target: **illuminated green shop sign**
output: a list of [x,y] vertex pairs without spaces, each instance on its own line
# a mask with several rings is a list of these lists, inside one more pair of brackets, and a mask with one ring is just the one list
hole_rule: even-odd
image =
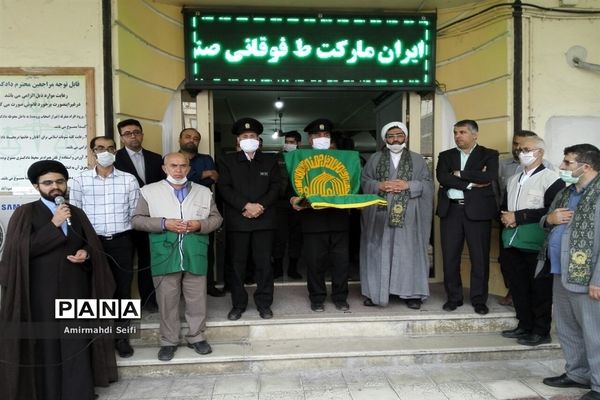
[[186,87],[191,89],[214,88],[344,88],[387,88],[432,89],[434,85],[434,71],[435,15],[430,14],[403,16],[355,16],[343,15],[321,16],[272,14],[259,15],[203,12],[185,9]]

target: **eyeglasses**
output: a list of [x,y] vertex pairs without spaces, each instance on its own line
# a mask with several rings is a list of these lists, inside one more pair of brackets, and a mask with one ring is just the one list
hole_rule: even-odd
[[112,146],[106,147],[102,146],[98,146],[94,148],[93,151],[95,154],[102,153],[107,151],[111,153],[117,152],[116,151],[116,147]]
[[39,185],[46,186],[51,186],[54,184],[61,186],[62,185],[66,184],[66,180],[64,179],[59,179],[55,180],[45,180],[38,183]]
[[119,136],[129,138],[136,136],[142,136],[143,134],[143,132],[139,130],[135,130],[133,131],[126,131]]
[[519,148],[514,151],[517,153],[527,153],[532,152],[540,149],[538,148]]
[[385,137],[387,139],[397,139],[404,138],[406,135],[404,133],[401,133],[397,134],[386,134]]

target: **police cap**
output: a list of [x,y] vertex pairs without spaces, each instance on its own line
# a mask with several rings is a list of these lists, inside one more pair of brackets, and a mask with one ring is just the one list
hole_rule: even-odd
[[298,131],[294,130],[295,131],[291,131],[285,132],[281,135],[286,138],[290,137],[295,139],[297,143],[301,141],[301,135]]
[[245,132],[254,132],[259,136],[263,131],[263,126],[260,122],[255,119],[246,117],[247,118],[242,118],[238,120],[233,124],[232,129],[232,134],[238,136]]
[[329,120],[324,118],[320,118],[313,121],[308,124],[304,129],[304,131],[309,133],[319,132],[323,131],[330,132],[333,130],[333,123]]

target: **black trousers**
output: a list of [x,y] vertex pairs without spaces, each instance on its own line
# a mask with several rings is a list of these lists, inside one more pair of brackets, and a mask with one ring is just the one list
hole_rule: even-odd
[[505,249],[503,247],[502,233],[503,229],[502,228],[502,224],[500,224],[498,243],[499,243],[499,252],[498,261],[500,264],[500,269],[505,287],[510,291],[509,286],[510,288],[509,281],[509,274],[510,272],[506,270],[507,263],[503,261],[504,253]]
[[273,254],[273,258],[278,259],[284,259],[287,244],[289,258],[296,259],[300,257],[302,245],[302,236],[300,222],[301,214],[294,210],[289,205],[285,208],[281,207],[276,207],[277,217],[276,215],[277,225],[276,234],[274,239]]
[[509,282],[519,327],[536,334],[543,335],[549,334],[551,328],[552,296],[553,277],[550,271],[550,265],[548,261],[538,276],[534,278],[537,262],[537,252],[529,252],[514,248],[505,248],[503,254],[503,261],[509,274]]
[[454,302],[463,302],[463,287],[460,272],[462,253],[465,239],[467,243],[471,263],[470,282],[470,299],[472,304],[486,304],[488,296],[489,264],[491,225],[491,220],[471,220],[466,216],[463,205],[451,203],[447,215],[440,220],[441,241],[444,277],[444,285],[448,300]]
[[342,231],[338,232],[304,233],[303,238],[303,246],[302,257],[307,267],[307,284],[311,303],[323,303],[327,295],[325,279],[325,274],[328,266],[331,264],[332,289],[331,298],[333,302],[337,302],[346,301],[348,295],[349,245],[348,231]]
[[[114,238],[110,240],[106,240],[100,237],[104,252],[107,254],[107,258],[116,284],[116,288],[113,299],[131,299],[131,287],[133,279],[133,245],[131,232]],[[119,320],[115,323],[120,326],[127,326],[130,320]]]
[[149,304],[156,304],[156,299],[151,270],[151,263],[148,233],[134,230],[132,233],[132,240],[133,246],[138,258],[137,282],[142,306]]
[[251,252],[255,267],[254,272],[254,276],[257,286],[254,296],[254,301],[258,310],[269,308],[273,301],[274,284],[273,281],[273,274],[271,266],[271,258],[273,238],[273,230],[259,230],[261,231],[243,232],[227,231],[227,247],[226,251],[230,254],[231,260],[231,270],[228,275],[233,307],[245,310],[248,303],[248,295],[244,285],[248,257]]

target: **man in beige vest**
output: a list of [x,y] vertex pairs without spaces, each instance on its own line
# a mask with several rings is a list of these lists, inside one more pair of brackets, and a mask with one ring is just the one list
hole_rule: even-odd
[[204,336],[206,316],[206,286],[208,234],[221,226],[222,218],[217,209],[211,191],[205,187],[188,181],[186,177],[190,169],[188,157],[180,153],[171,153],[165,156],[163,169],[167,175],[166,179],[143,187],[133,219],[133,228],[150,233],[151,268],[160,316],[160,350],[157,358],[162,361],[172,360],[180,340],[180,327],[179,304],[182,291],[186,308],[185,315],[189,328],[186,338],[188,346],[200,354],[208,354],[213,351]]

